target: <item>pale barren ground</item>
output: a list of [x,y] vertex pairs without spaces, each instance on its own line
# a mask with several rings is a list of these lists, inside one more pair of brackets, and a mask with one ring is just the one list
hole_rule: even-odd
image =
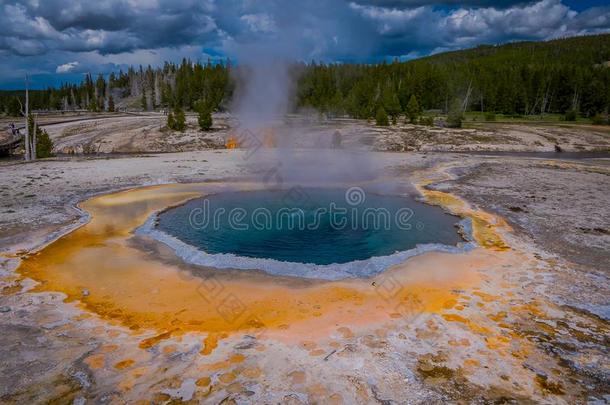
[[[610,151],[610,131],[607,127],[577,124],[552,124],[485,123],[469,122],[464,129],[452,129],[414,125],[399,121],[398,125],[383,128],[358,120],[345,119],[325,120],[316,115],[306,116],[292,116],[285,122],[276,123],[276,132],[289,139],[293,145],[327,147],[335,130],[340,130],[345,137],[346,146],[359,149],[389,151],[554,151],[556,146],[565,151]],[[206,133],[198,129],[196,115],[187,115],[187,130],[183,132],[169,131],[166,126],[166,116],[160,113],[108,114],[81,113],[81,114],[47,115],[39,117],[40,124],[48,131],[55,143],[55,150],[59,153],[98,153],[179,152],[223,147],[231,128],[235,128],[240,123],[228,114],[215,114],[213,130]],[[10,118],[0,119],[0,127],[5,127],[16,120]],[[308,131],[300,131],[301,126],[306,126]]]
[[[31,251],[84,217],[73,204],[96,194],[145,185],[184,182],[228,181],[256,176],[257,168],[242,150],[210,150],[109,157],[81,156],[53,158],[31,163],[9,160],[0,162],[0,246],[1,256],[0,289],[0,403],[133,402],[141,398],[155,402],[256,403],[441,403],[448,401],[487,403],[602,403],[610,401],[610,366],[608,348],[610,234],[610,162],[607,158],[559,161],[542,158],[490,157],[451,153],[431,153],[424,150],[519,150],[552,151],[557,143],[565,150],[607,150],[609,137],[602,132],[567,128],[496,127],[492,130],[433,130],[403,126],[383,130],[353,120],[325,123],[299,118],[277,130],[299,147],[325,146],[334,129],[341,129],[345,149],[420,150],[408,153],[370,152],[369,156],[380,176],[404,180],[444,173],[429,187],[459,195],[474,206],[506,218],[515,230],[504,237],[514,250],[476,271],[484,281],[477,289],[455,292],[455,300],[442,312],[365,326],[339,325],[324,338],[285,340],[236,334],[222,340],[210,355],[201,355],[206,334],[195,333],[169,338],[147,349],[138,348],[142,339],[157,335],[156,331],[133,331],[89,313],[75,302],[65,304],[62,294],[30,291],[34,281],[18,277],[15,271],[24,252]],[[164,133],[160,117],[125,118],[57,124],[48,128],[59,148],[90,144],[99,145],[99,151],[132,152],[189,150],[222,145],[227,129],[219,118],[218,131],[203,135],[193,127],[183,135]],[[148,252],[198,275],[199,269],[177,263],[170,250],[149,241],[139,241]],[[301,137],[297,136],[305,120],[313,126]],[[270,160],[277,158],[276,152],[261,151]],[[481,261],[491,254],[480,251]]]

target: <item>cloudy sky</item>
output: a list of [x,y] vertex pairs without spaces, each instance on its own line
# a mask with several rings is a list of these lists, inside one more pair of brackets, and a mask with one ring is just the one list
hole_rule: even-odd
[[351,0],[105,0],[0,0],[0,88],[22,88],[22,77],[27,71],[37,87],[68,81],[80,81],[84,72],[105,73],[132,65],[157,65],[166,60],[178,61],[183,57],[199,60],[239,59],[240,46],[254,42],[285,49],[289,57],[306,60],[375,62],[388,58],[410,59],[446,50],[518,40],[538,40],[589,33],[610,32],[610,7],[606,0],[465,0]]

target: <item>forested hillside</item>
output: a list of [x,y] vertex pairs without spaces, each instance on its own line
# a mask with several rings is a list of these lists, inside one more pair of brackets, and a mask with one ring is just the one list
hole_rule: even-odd
[[344,111],[353,117],[367,118],[372,116],[381,103],[389,115],[405,110],[411,95],[415,95],[423,108],[447,110],[455,97],[469,110],[498,112],[512,114],[538,114],[548,112],[564,113],[572,108],[588,116],[607,110],[610,100],[610,34],[563,39],[547,42],[526,42],[495,46],[482,46],[474,49],[445,53],[408,62],[374,65],[313,65],[305,68],[298,87],[299,104],[312,106],[321,110],[340,113]]
[[[374,117],[379,108],[383,107],[391,117],[404,113],[413,95],[422,109],[447,111],[453,103],[466,110],[525,115],[574,112],[587,116],[607,112],[610,104],[610,34],[569,38],[545,42],[525,42],[494,46],[482,46],[472,49],[445,53],[411,61],[376,64],[295,64],[292,69],[297,83],[294,107],[312,107],[324,113],[362,118]],[[234,86],[231,64],[200,64],[185,60],[180,65],[166,63],[162,69],[141,68],[95,78],[87,75],[81,85],[66,85],[61,88],[32,92],[32,104],[34,109],[64,109],[113,110],[118,100],[137,97],[137,106],[147,110],[178,105],[192,109],[197,101],[202,100],[213,109],[228,109]],[[1,92],[0,109],[10,114],[16,114],[19,109],[18,97],[23,98],[23,92]]]

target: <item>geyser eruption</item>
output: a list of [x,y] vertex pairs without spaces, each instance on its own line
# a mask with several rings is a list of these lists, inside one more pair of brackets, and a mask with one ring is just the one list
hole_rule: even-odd
[[238,45],[237,50],[239,67],[236,71],[236,100],[233,110],[238,120],[236,129],[228,147],[237,146],[248,150],[246,158],[251,171],[259,176],[268,188],[278,188],[291,187],[296,183],[300,185],[345,182],[376,178],[376,172],[368,154],[364,152],[331,150],[337,138],[336,129],[329,128],[326,132],[316,129],[323,139],[315,143],[311,141],[312,128],[302,120],[286,119],[286,114],[292,112],[295,106],[295,84],[298,79],[295,62],[311,55],[304,49],[300,49],[302,31],[294,28],[298,25],[284,21],[275,33],[261,37],[256,41]]
[[241,128],[259,132],[281,118],[289,111],[294,79],[290,77],[290,58],[293,53],[284,47],[264,42],[258,42],[241,46],[239,52],[239,62],[242,67],[238,71],[238,82],[236,102],[234,108]]

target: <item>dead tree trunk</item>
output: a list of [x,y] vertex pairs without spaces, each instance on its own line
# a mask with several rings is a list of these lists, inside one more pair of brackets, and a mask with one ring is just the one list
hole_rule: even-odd
[[540,112],[541,117],[545,112],[547,108],[549,100],[549,95],[551,84],[550,82],[549,82],[546,87],[546,88],[542,102]]
[[578,111],[579,103],[579,97],[578,88],[576,88],[574,92],[572,103],[572,110],[574,111]]
[[37,144],[37,116],[33,116],[33,133],[31,137],[32,139],[32,143],[30,148],[31,152],[31,159],[32,161],[36,160],[37,156],[36,146]]
[[462,113],[465,113],[466,109],[467,109],[469,100],[472,90],[472,80],[471,80],[468,87],[467,91],[462,107]]
[[161,75],[158,71],[155,75],[155,80],[154,93],[155,97],[154,102],[156,106],[162,105],[161,104],[162,99],[161,94],[162,90],[161,89],[161,79],[162,81]]
[[25,78],[26,91],[25,110],[23,114],[25,119],[25,160],[27,161],[31,160],[31,144],[30,140],[29,121],[29,86],[27,74]]

